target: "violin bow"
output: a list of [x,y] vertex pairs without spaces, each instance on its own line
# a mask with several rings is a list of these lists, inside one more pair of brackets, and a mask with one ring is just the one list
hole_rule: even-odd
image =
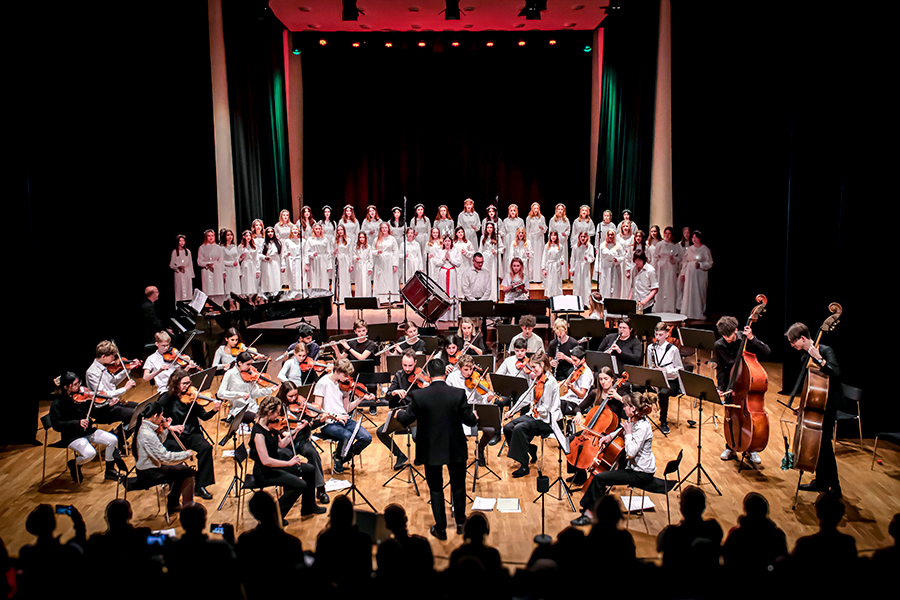
[[167,363],[170,366],[174,365],[177,360],[182,354],[187,347],[191,342],[196,334],[193,330],[187,340],[178,352],[173,356],[172,360]]
[[193,408],[196,403],[202,389],[209,374],[205,374],[200,386],[197,389],[197,394],[194,398],[187,412],[182,426],[186,425],[187,420]]
[[[130,382],[132,380],[130,376],[129,370],[125,362],[122,358],[117,346],[116,344],[117,351],[116,354],[122,365],[127,378]],[[110,341],[115,345],[115,341],[111,339]]]
[[414,377],[413,381],[407,389],[405,394],[409,394],[409,393],[413,387],[417,382],[420,376],[424,371],[427,365],[438,352],[436,349],[429,357],[425,364],[421,367],[420,371],[421,372]]

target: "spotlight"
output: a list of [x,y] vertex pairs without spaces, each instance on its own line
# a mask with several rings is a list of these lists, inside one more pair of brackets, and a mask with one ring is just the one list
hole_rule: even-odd
[[392,48],[393,46],[393,44],[389,41],[385,43],[385,47],[388,48]]
[[320,46],[324,46],[327,45],[327,41],[324,39],[320,39],[318,43],[319,43]]
[[554,39],[550,39],[548,43],[552,46],[557,44],[557,41]]
[[342,0],[342,21],[358,21],[358,15],[362,14],[364,17],[364,12],[356,7],[356,0]]
[[351,47],[358,48],[360,47],[360,43],[358,42],[353,42]]
[[486,44],[487,47],[493,47],[494,45],[493,41],[488,41]]
[[524,40],[520,40],[519,42],[518,40],[518,46],[520,46],[521,47],[526,45],[526,42]]
[[519,18],[524,16],[527,20],[541,20],[541,12],[547,10],[547,4],[546,0],[525,0],[525,5],[518,14]]
[[583,51],[587,53],[587,52],[591,52],[592,48],[590,47],[592,46],[586,45],[583,50]]
[[454,47],[458,47],[459,46],[459,42],[458,41],[454,41],[450,44]]
[[443,11],[445,20],[460,20],[460,14],[465,15],[464,11],[461,11],[459,7],[459,0],[445,0],[445,9],[439,12],[439,14]]
[[426,45],[427,44],[423,41],[419,41],[417,45],[422,48],[424,48]]

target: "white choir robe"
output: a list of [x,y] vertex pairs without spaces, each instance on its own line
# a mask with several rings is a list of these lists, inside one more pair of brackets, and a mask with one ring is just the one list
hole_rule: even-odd
[[481,231],[480,240],[483,241],[486,224],[489,222],[493,223],[495,231],[499,239],[501,235],[500,230],[501,220],[490,221],[487,217],[482,220],[481,225]]
[[415,230],[416,234],[416,241],[419,245],[423,257],[427,254],[426,249],[427,243],[430,236],[431,228],[431,223],[429,217],[423,217],[421,220],[414,217],[409,221],[409,226]]
[[692,245],[685,250],[681,274],[684,278],[684,291],[681,309],[681,313],[690,319],[704,319],[706,315],[706,305],[708,282],[708,270],[714,265],[709,249],[704,245],[697,247]]
[[[593,239],[596,231],[592,220],[582,221],[576,218],[572,222],[572,229],[569,240],[570,240],[570,250],[579,244],[579,236],[581,232],[587,232],[589,242]],[[596,267],[593,267],[592,271],[596,270]]]
[[303,264],[302,260],[303,246],[305,242],[301,239],[289,239],[284,241],[282,253],[284,261],[285,268],[288,275],[288,284],[291,291],[300,291],[304,288],[309,288],[307,274],[303,273]]
[[[334,221],[329,220],[329,221],[322,220],[317,222],[322,226],[323,232],[324,237],[333,243],[335,237],[335,233],[336,227]],[[348,236],[348,240],[350,239]]]
[[482,238],[482,243],[479,250],[482,254],[484,258],[484,262],[483,269],[491,273],[491,279],[492,283],[491,290],[491,301],[498,302],[498,296],[497,285],[500,279],[499,260],[502,255],[503,248],[502,243],[496,244],[489,242],[484,238]]
[[355,290],[354,297],[372,297],[372,292],[371,283],[372,277],[370,273],[373,268],[371,247],[359,248],[353,247],[351,265],[353,269],[352,274],[351,272]]
[[631,291],[633,284],[631,277],[631,273],[634,265],[633,259],[634,247],[634,235],[627,236],[629,237],[617,236],[617,242],[623,254],[623,258],[620,262],[620,267],[622,271],[621,279],[620,298],[627,298]]
[[372,248],[374,248],[374,244],[377,239],[382,221],[378,219],[371,221],[364,219],[360,221],[360,231],[366,233],[368,241],[368,245]]
[[[426,271],[420,246],[415,240],[413,243],[407,242],[405,256],[405,267],[406,271],[404,275],[402,266],[398,268],[398,275],[403,284],[414,278],[416,271]],[[401,245],[401,252],[403,251]]]
[[[461,263],[461,257],[458,251],[454,249],[448,250],[441,249],[431,255],[432,271],[436,274],[433,278],[448,295],[452,299],[458,298],[458,268]],[[445,321],[456,321],[458,312],[458,304],[453,304],[450,309],[438,320]]]
[[242,245],[238,247],[239,249],[239,257],[241,284],[241,293],[246,296],[250,296],[259,292],[259,256],[258,249]]
[[646,245],[646,256],[648,257],[648,261],[652,264],[655,264],[657,247],[659,244],[659,242],[648,241]]
[[593,246],[589,241],[587,245],[578,245],[572,249],[570,260],[571,267],[574,272],[572,279],[572,293],[581,297],[585,307],[589,306],[591,290],[591,282],[592,264],[595,259],[595,254]]
[[676,307],[679,312],[681,311],[684,292],[684,282],[682,279],[681,274],[687,250],[692,244],[678,243],[682,250],[681,260],[678,264],[677,271],[679,275],[676,279],[676,286],[677,290],[676,295]]
[[321,238],[311,237],[304,241],[303,252],[303,264],[304,268],[309,267],[307,275],[309,288],[329,290],[329,281],[334,262],[334,258],[330,250],[330,245],[327,239],[323,237]]
[[542,267],[543,252],[546,244],[546,238],[547,226],[545,217],[542,215],[536,218],[530,216],[526,218],[526,234],[529,245],[534,253],[529,272],[530,281],[539,283],[543,282]]
[[[175,301],[188,301],[192,299],[193,290],[192,281],[194,274],[193,262],[192,255],[189,249],[185,248],[185,251],[180,253],[176,250],[172,250],[169,267],[174,270],[174,279]],[[178,270],[178,267],[184,267],[183,273]]]
[[276,238],[282,241],[282,243],[289,238],[291,229],[294,224],[289,222],[287,225],[282,225],[280,222],[273,226]]
[[397,251],[396,240],[391,236],[381,239],[382,248],[372,247],[373,274],[374,284],[373,292],[380,303],[395,302],[399,300],[399,278],[395,270],[397,266]]
[[239,258],[240,250],[236,244],[222,247],[224,270],[224,291],[226,299],[230,299],[232,293],[237,295],[241,293],[240,272]]
[[610,247],[606,242],[599,247],[598,258],[601,264],[599,274],[599,291],[604,299],[609,298],[620,298],[621,284],[621,270],[620,263],[623,259],[623,254],[621,249],[618,244],[614,244]]
[[[610,229],[616,232],[616,225],[611,222],[607,224],[602,221],[596,225],[595,248],[599,248],[606,240],[606,231]],[[599,281],[600,260],[596,260],[594,266],[594,272],[595,278]]]
[[439,229],[442,238],[445,236],[453,237],[455,225],[454,222],[450,217],[446,219],[435,219],[433,226]]
[[401,221],[399,226],[394,226],[394,220],[389,222],[392,237],[393,237],[397,243],[398,247],[402,247],[406,228],[405,224]]
[[442,250],[442,246],[441,242],[436,244],[427,244],[425,248],[425,253],[423,256],[424,262],[425,260],[426,273],[431,279],[436,279],[437,275],[436,269],[432,260],[433,255]]
[[[221,246],[217,244],[202,244],[198,251],[197,262],[201,272],[202,290],[207,296],[214,297],[221,297],[224,293],[224,265]],[[212,263],[212,270],[206,267]]]
[[567,217],[557,221],[555,215],[548,221],[548,242],[549,240],[549,232],[555,231],[558,233],[560,245],[563,250],[562,254],[564,255],[565,264],[563,270],[563,280],[569,279],[569,258],[570,246],[568,242],[571,228],[571,224]]
[[467,213],[464,211],[459,214],[457,221],[457,226],[463,227],[465,231],[466,239],[471,243],[473,248],[477,247],[478,243],[478,233],[481,222],[480,218],[477,212]]
[[548,299],[554,296],[563,295],[562,282],[564,280],[563,271],[566,262],[563,258],[567,255],[565,248],[555,244],[545,248],[542,258],[541,269],[547,271],[547,275],[544,281],[544,294]]
[[[523,273],[526,283],[530,283],[530,274],[534,253],[525,239],[525,242],[516,244],[508,248],[506,252],[507,260],[506,273],[510,271],[509,265],[513,258],[521,258],[523,265]],[[526,285],[526,290],[529,288]]]
[[524,222],[520,217],[512,218],[508,217],[502,221],[498,233],[503,246],[503,259],[501,263],[503,267],[501,270],[504,274],[509,271],[509,251],[516,238],[516,232],[520,227],[524,227]]
[[638,228],[637,224],[632,221],[622,220],[617,226],[616,230],[618,235],[622,235],[622,227],[624,223],[628,222],[631,226],[631,233],[632,235],[637,232],[639,228]]
[[654,265],[656,269],[659,283],[659,290],[655,299],[655,312],[676,312],[677,306],[677,281],[680,277],[680,266],[683,254],[683,248],[677,244],[663,241],[656,245],[654,253]]
[[351,285],[352,275],[349,270],[354,261],[352,259],[352,254],[353,246],[349,243],[345,244],[338,244],[335,249],[337,260],[337,272],[334,280],[337,287],[334,291],[337,302],[343,304],[346,298],[352,297],[352,290]]
[[359,221],[344,221],[343,218],[338,221],[338,225],[343,225],[346,233],[346,238],[351,246],[355,247],[358,240],[359,226]]
[[460,279],[465,272],[473,268],[473,258],[475,251],[475,246],[468,240],[465,242],[454,242],[454,249],[460,253],[461,261],[458,276]]
[[275,293],[281,290],[281,270],[283,267],[283,258],[277,247],[274,243],[270,243],[265,254],[260,246],[260,293]]

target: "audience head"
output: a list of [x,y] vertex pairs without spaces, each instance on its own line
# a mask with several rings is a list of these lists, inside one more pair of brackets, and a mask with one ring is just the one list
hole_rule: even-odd
[[750,492],[744,497],[743,506],[746,517],[755,520],[762,520],[768,517],[769,505],[765,497],[757,492]]
[[681,510],[684,520],[696,520],[701,518],[706,506],[706,496],[702,489],[696,486],[688,486],[682,493],[680,501]]
[[621,511],[619,504],[615,497],[607,494],[600,498],[594,511],[596,522],[596,526],[607,529],[611,528],[615,529],[623,517]]
[[274,500],[266,491],[257,491],[251,498],[248,503],[248,509],[253,517],[258,521],[260,527],[268,527],[281,528],[281,521],[278,504]]
[[398,504],[394,503],[387,506],[384,510],[385,526],[396,536],[402,534],[406,534],[408,519],[404,508]]
[[107,505],[105,517],[110,530],[126,528],[128,526],[133,515],[130,503],[124,499],[114,499]]
[[354,512],[352,501],[345,495],[341,495],[334,499],[330,513],[330,529],[349,529],[353,526]]
[[183,507],[180,518],[181,522],[186,534],[195,535],[199,535],[203,534],[206,525],[207,515],[206,507],[196,502],[192,502]]
[[465,539],[476,542],[482,542],[489,532],[489,523],[486,517],[481,512],[473,512],[467,519],[464,528],[464,535]]
[[836,528],[844,515],[846,508],[840,497],[834,494],[826,493],[821,493],[815,502],[816,514],[822,528],[828,528],[832,529]]
[[51,537],[56,526],[56,521],[54,509],[50,504],[40,504],[33,509],[26,519],[26,531],[31,534],[39,538],[44,538]]

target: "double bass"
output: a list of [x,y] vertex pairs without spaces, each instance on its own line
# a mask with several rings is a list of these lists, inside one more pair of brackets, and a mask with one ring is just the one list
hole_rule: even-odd
[[[824,417],[829,393],[829,377],[820,370],[811,357],[806,367],[808,371],[801,394],[800,404],[797,410],[797,420],[793,441],[793,468],[811,473],[816,470],[821,447]],[[843,310],[839,303],[833,303],[828,306],[831,314],[822,324],[813,345],[818,348],[823,333],[831,331],[838,323]],[[793,405],[793,395],[788,405]]]
[[[725,409],[725,424],[724,431],[727,447],[736,452],[744,453],[761,451],[766,447],[769,436],[769,425],[768,416],[765,410],[765,394],[767,390],[767,373],[754,354],[746,350],[748,339],[743,337],[741,349],[736,361],[733,365],[728,387],[731,397]],[[758,304],[752,311],[747,322],[748,328],[766,310],[767,298],[761,294],[756,297]]]

